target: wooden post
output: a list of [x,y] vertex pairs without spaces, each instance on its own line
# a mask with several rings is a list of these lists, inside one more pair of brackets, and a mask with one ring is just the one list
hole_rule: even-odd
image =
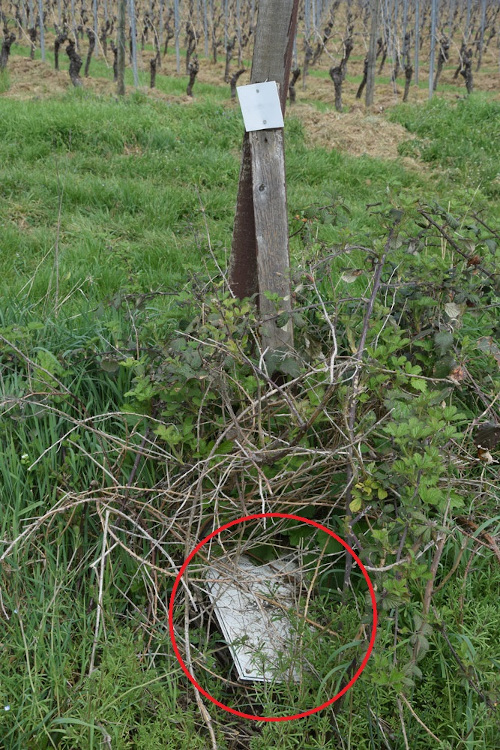
[[[277,314],[286,311],[291,313],[291,297],[289,263],[289,252],[283,129],[253,131],[249,134],[251,158],[252,188],[257,254],[257,272],[259,292],[259,308],[263,321],[262,339],[263,347],[275,351],[293,348],[293,329],[291,319],[280,329],[276,324]],[[278,304],[273,298],[269,299],[264,292],[279,296]]]
[[[263,320],[263,348],[285,351],[293,347],[293,333],[291,319],[284,328],[278,328],[275,321],[278,313],[291,310],[291,296],[289,272],[289,255],[283,129],[253,131],[244,135],[244,141],[231,257],[230,284],[234,293],[240,298],[256,295]],[[297,18],[298,0],[261,0],[256,28],[251,77],[251,83],[260,83],[269,80],[278,83],[283,114],[285,109]],[[280,299],[278,306],[266,296],[266,292]]]

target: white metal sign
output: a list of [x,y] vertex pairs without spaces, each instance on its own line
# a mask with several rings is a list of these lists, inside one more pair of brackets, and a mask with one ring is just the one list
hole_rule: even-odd
[[279,96],[277,83],[273,81],[237,87],[237,92],[246,130],[247,132],[265,129],[284,128],[284,123]]
[[296,586],[294,576],[297,572],[297,567],[293,562],[277,560],[266,565],[254,565],[246,556],[241,556],[236,565],[225,562],[224,566],[217,564],[208,570],[208,588],[217,620],[229,647],[240,679],[261,681],[274,680],[279,682],[289,679],[300,681],[300,673],[294,660],[294,639],[286,610],[295,609]]

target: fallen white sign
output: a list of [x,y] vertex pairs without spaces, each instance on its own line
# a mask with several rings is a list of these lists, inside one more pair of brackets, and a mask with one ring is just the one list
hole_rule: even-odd
[[245,556],[240,556],[236,562],[218,560],[208,569],[207,586],[217,620],[231,652],[240,680],[275,681],[281,682],[288,680],[300,681],[300,670],[296,660],[297,637],[293,635],[287,611],[296,609],[297,586],[299,579],[296,565],[290,561],[276,560],[266,565],[255,565]]

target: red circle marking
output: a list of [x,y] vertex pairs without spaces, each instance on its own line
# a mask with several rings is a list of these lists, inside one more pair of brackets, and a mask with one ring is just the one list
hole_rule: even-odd
[[[273,722],[294,720],[316,713],[335,702],[347,692],[359,678],[367,663],[375,643],[377,623],[377,613],[375,592],[373,586],[366,570],[358,556],[348,544],[334,532],[322,525],[312,520],[295,515],[282,513],[261,513],[244,517],[228,522],[211,533],[197,545],[185,560],[174,582],[169,604],[169,631],[174,651],[183,671],[195,688],[213,703],[225,710],[235,715],[252,720]],[[368,586],[373,613],[372,630],[367,651],[359,668],[344,688],[338,692],[335,696],[322,704],[309,710],[297,714],[286,716],[256,716],[239,711],[224,704],[215,698],[199,685],[184,663],[176,643],[173,622],[173,609],[177,590],[184,573],[193,558],[206,543],[215,536],[237,524],[263,518],[281,518],[295,520],[311,525],[325,532],[342,544],[347,551],[352,556],[359,566]]]

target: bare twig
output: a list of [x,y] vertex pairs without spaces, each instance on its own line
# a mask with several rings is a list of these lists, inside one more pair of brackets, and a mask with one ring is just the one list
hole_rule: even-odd
[[107,542],[107,538],[109,522],[109,510],[106,509],[103,530],[101,558],[101,563],[99,577],[98,598],[96,616],[96,620],[94,636],[89,666],[89,677],[94,670],[95,656],[99,640],[99,636],[101,616],[103,613],[103,599],[104,581],[105,561]]
[[414,710],[405,696],[401,692],[399,695],[400,700],[402,700],[412,715],[424,730],[441,746],[443,743],[425,724],[419,717]]
[[[356,352],[354,356],[355,368],[351,393],[347,407],[347,427],[349,439],[347,475],[346,479],[347,489],[345,503],[346,518],[349,526],[352,520],[352,512],[350,506],[352,499],[352,487],[354,482],[356,469],[354,463],[354,447],[356,440],[354,432],[358,400],[360,389],[360,382],[361,362],[364,355],[367,335],[375,301],[380,288],[382,273],[393,239],[396,235],[401,218],[397,218],[394,222],[390,230],[383,252],[377,261],[374,272],[372,291],[366,307],[361,334]],[[352,555],[346,555],[343,589],[344,593],[348,590],[352,567]],[[351,545],[352,539],[350,534],[347,541]]]

